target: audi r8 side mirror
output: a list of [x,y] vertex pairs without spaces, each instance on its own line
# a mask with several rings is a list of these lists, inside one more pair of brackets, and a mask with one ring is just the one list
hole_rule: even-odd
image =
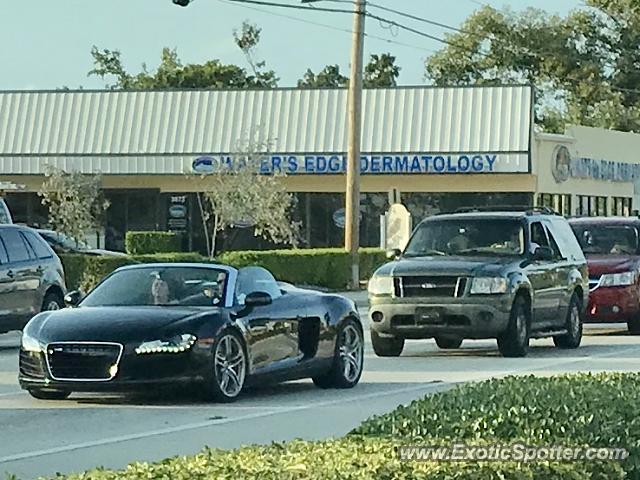
[[80,291],[76,290],[70,292],[65,295],[64,300],[66,306],[69,307],[73,307],[77,306],[82,298],[82,295]]
[[260,291],[256,291],[251,293],[247,295],[244,301],[245,306],[249,307],[262,306],[268,305],[272,303],[272,298],[269,293]]
[[394,260],[398,259],[401,255],[402,253],[400,249],[396,248],[389,250],[386,252],[386,256],[388,260]]

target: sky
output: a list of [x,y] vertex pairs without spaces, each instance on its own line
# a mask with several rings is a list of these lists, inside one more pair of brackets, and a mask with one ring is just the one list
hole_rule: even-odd
[[[262,27],[262,37],[257,56],[280,75],[280,86],[293,86],[308,68],[318,71],[328,64],[339,64],[344,73],[348,73],[352,22],[352,16],[348,14],[304,11],[242,5],[224,0],[196,0],[187,8],[175,6],[170,0],[25,0],[10,2],[5,0],[0,17],[0,64],[4,65],[0,81],[0,90],[74,88],[104,88],[105,82],[95,77],[87,77],[87,72],[92,69],[91,46],[120,50],[126,70],[137,72],[145,62],[149,68],[157,67],[162,47],[176,48],[183,63],[199,63],[212,59],[247,66],[242,54],[233,42],[232,31],[246,19]],[[506,6],[518,10],[531,6],[563,15],[582,4],[579,0],[448,0],[370,0],[374,3],[450,25],[459,26],[465,18],[483,3],[499,8]],[[391,30],[368,18],[366,26],[365,54],[389,52],[397,57],[397,64],[402,67],[399,83],[403,85],[423,84],[424,60],[442,44],[408,32]],[[412,27],[439,37],[443,36],[443,29],[410,20],[393,18]],[[349,3],[341,3],[334,0],[314,4],[329,8],[352,8]],[[272,0],[281,3],[300,4],[298,0]],[[372,12],[385,16],[390,14],[371,8]]]

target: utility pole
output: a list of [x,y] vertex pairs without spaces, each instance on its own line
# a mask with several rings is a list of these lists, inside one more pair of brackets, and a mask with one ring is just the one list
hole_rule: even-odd
[[363,78],[363,53],[366,0],[355,0],[354,5],[353,31],[351,57],[351,71],[348,96],[348,140],[346,186],[345,227],[345,248],[349,254],[351,266],[351,288],[355,289],[359,287],[360,200],[360,166],[361,144],[362,106]]

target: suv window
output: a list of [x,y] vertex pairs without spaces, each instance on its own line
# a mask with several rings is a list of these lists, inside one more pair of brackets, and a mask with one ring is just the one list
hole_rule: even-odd
[[554,255],[554,257],[559,259],[564,257],[555,238],[551,229],[550,228],[546,228],[547,233],[550,244],[550,246],[553,251]]
[[42,238],[35,234],[26,230],[23,234],[35,253],[36,257],[42,259],[46,258],[50,258],[53,256],[51,251],[46,243]]
[[267,292],[274,300],[283,295],[275,279],[271,273],[264,268],[252,266],[250,267],[241,268],[238,272],[236,287],[236,299],[242,305],[247,295],[254,292]]
[[9,262],[7,254],[4,244],[0,241],[0,262],[1,264],[5,264]]
[[549,247],[549,243],[547,237],[544,226],[541,222],[533,222],[530,227],[531,237],[531,243],[543,247]]
[[0,232],[0,237],[3,241],[8,254],[9,262],[18,262],[30,260],[30,255],[25,241],[19,231],[13,228],[9,228]]

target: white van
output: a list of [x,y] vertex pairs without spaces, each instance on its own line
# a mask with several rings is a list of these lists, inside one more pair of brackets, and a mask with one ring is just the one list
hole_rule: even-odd
[[0,224],[12,224],[13,222],[10,212],[4,200],[5,199],[0,198]]

